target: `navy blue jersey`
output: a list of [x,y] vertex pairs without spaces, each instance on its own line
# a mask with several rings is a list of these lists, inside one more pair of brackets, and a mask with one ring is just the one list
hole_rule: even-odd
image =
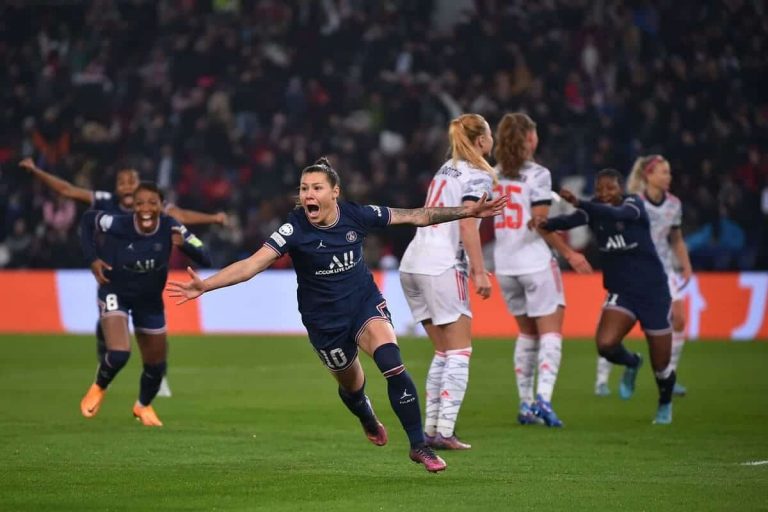
[[572,214],[550,218],[543,227],[548,230],[565,230],[582,225],[588,224],[597,239],[603,268],[603,284],[606,289],[615,293],[637,295],[668,293],[667,277],[651,237],[649,217],[639,196],[629,195],[624,197],[621,206],[612,206],[593,199],[589,201],[580,201],[578,209]]
[[[81,222],[81,243],[86,259],[89,264],[97,258],[104,259],[113,269],[104,273],[111,282],[100,287],[114,293],[132,296],[160,295],[165,285],[168,271],[168,264],[172,247],[172,233],[179,233],[184,240],[183,252],[202,265],[210,265],[210,259],[201,241],[176,220],[166,215],[161,215],[156,230],[148,234],[142,233],[135,224],[134,215],[112,215],[105,212],[90,211],[85,213]],[[103,233],[97,246],[96,233]]]
[[133,210],[123,208],[117,195],[113,193],[105,191],[94,191],[91,209],[117,215],[122,214],[129,214],[133,212]]
[[387,226],[390,220],[389,208],[370,205],[364,206],[345,201],[339,201],[337,209],[337,220],[333,225],[325,227],[313,225],[307,218],[303,209],[296,209],[289,214],[287,221],[264,244],[279,255],[290,254],[297,276],[298,287],[297,292],[298,304],[304,325],[309,329],[333,329],[347,326],[360,306],[373,295],[381,295],[363,258],[363,242],[370,229]]

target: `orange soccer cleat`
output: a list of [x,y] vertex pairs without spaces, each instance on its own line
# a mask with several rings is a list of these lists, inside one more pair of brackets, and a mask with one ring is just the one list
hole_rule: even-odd
[[151,405],[149,406],[143,406],[138,403],[136,403],[133,408],[133,416],[145,426],[163,426],[163,423],[160,421]]
[[89,418],[94,417],[97,413],[107,391],[94,383],[89,388],[87,392],[81,401],[80,406],[81,411],[84,417]]

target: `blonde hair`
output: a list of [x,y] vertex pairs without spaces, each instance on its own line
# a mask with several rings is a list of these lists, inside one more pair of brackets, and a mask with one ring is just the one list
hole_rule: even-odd
[[647,155],[649,156],[638,157],[635,161],[627,181],[627,185],[626,189],[629,194],[639,194],[645,191],[647,177],[655,168],[658,164],[667,162],[665,158],[660,155]]
[[449,125],[450,157],[455,161],[459,159],[465,160],[475,167],[488,173],[493,179],[495,185],[497,181],[496,171],[478,151],[474,146],[475,140],[480,136],[486,134],[487,123],[483,117],[477,114],[464,114],[452,120]]
[[536,124],[528,115],[521,113],[509,113],[504,115],[497,127],[496,138],[496,144],[494,155],[499,165],[501,175],[510,179],[517,179],[521,169],[526,160],[526,140],[528,133],[536,129]]

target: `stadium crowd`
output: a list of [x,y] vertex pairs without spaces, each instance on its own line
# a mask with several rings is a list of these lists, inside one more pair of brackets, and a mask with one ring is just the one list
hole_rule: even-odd
[[[203,233],[218,267],[256,251],[294,207],[299,171],[321,155],[330,155],[341,175],[343,194],[350,200],[404,207],[420,206],[432,175],[446,157],[446,122],[464,112],[479,112],[494,126],[504,113],[524,110],[537,122],[541,145],[536,159],[552,171],[554,182],[584,183],[581,193],[588,196],[594,171],[610,166],[627,173],[636,156],[660,152],[671,162],[674,191],[684,203],[684,231],[696,269],[768,269],[768,11],[761,1],[627,0],[614,2],[583,0],[443,2],[439,1],[273,0],[98,0],[57,2],[55,8],[41,3],[7,2],[0,4],[0,105],[0,267],[84,267],[75,231],[82,208],[51,193],[16,165],[30,155],[38,166],[85,188],[113,191],[116,169],[132,166],[167,192],[169,199],[183,208],[231,212],[231,225]],[[396,227],[369,240],[366,253],[372,266],[395,266],[414,232]]]

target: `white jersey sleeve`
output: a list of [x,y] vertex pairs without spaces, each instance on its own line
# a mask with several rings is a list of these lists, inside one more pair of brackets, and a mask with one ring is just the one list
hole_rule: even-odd
[[[416,234],[403,255],[399,271],[411,273],[430,275],[439,275],[451,268],[465,270],[468,262],[461,242],[458,221],[417,228]],[[429,187],[425,207],[460,207],[465,200],[479,200],[484,193],[490,198],[492,194],[493,178],[487,173],[462,160],[447,160],[436,174]]]
[[682,221],[682,206],[681,202],[677,197],[667,193],[661,203],[654,203],[647,196],[643,195],[644,205],[649,217],[652,240],[667,274],[670,275],[674,272],[675,264],[675,260],[669,239],[672,228],[680,228]]
[[548,169],[529,160],[521,169],[519,179],[513,180],[502,178],[495,191],[495,193],[509,195],[509,199],[502,214],[497,216],[494,224],[496,241],[494,249],[495,272],[500,275],[518,276],[539,272],[548,268],[552,257],[550,248],[537,232],[527,229],[528,222],[532,217],[532,207],[539,205],[547,205],[551,203],[551,175]]

